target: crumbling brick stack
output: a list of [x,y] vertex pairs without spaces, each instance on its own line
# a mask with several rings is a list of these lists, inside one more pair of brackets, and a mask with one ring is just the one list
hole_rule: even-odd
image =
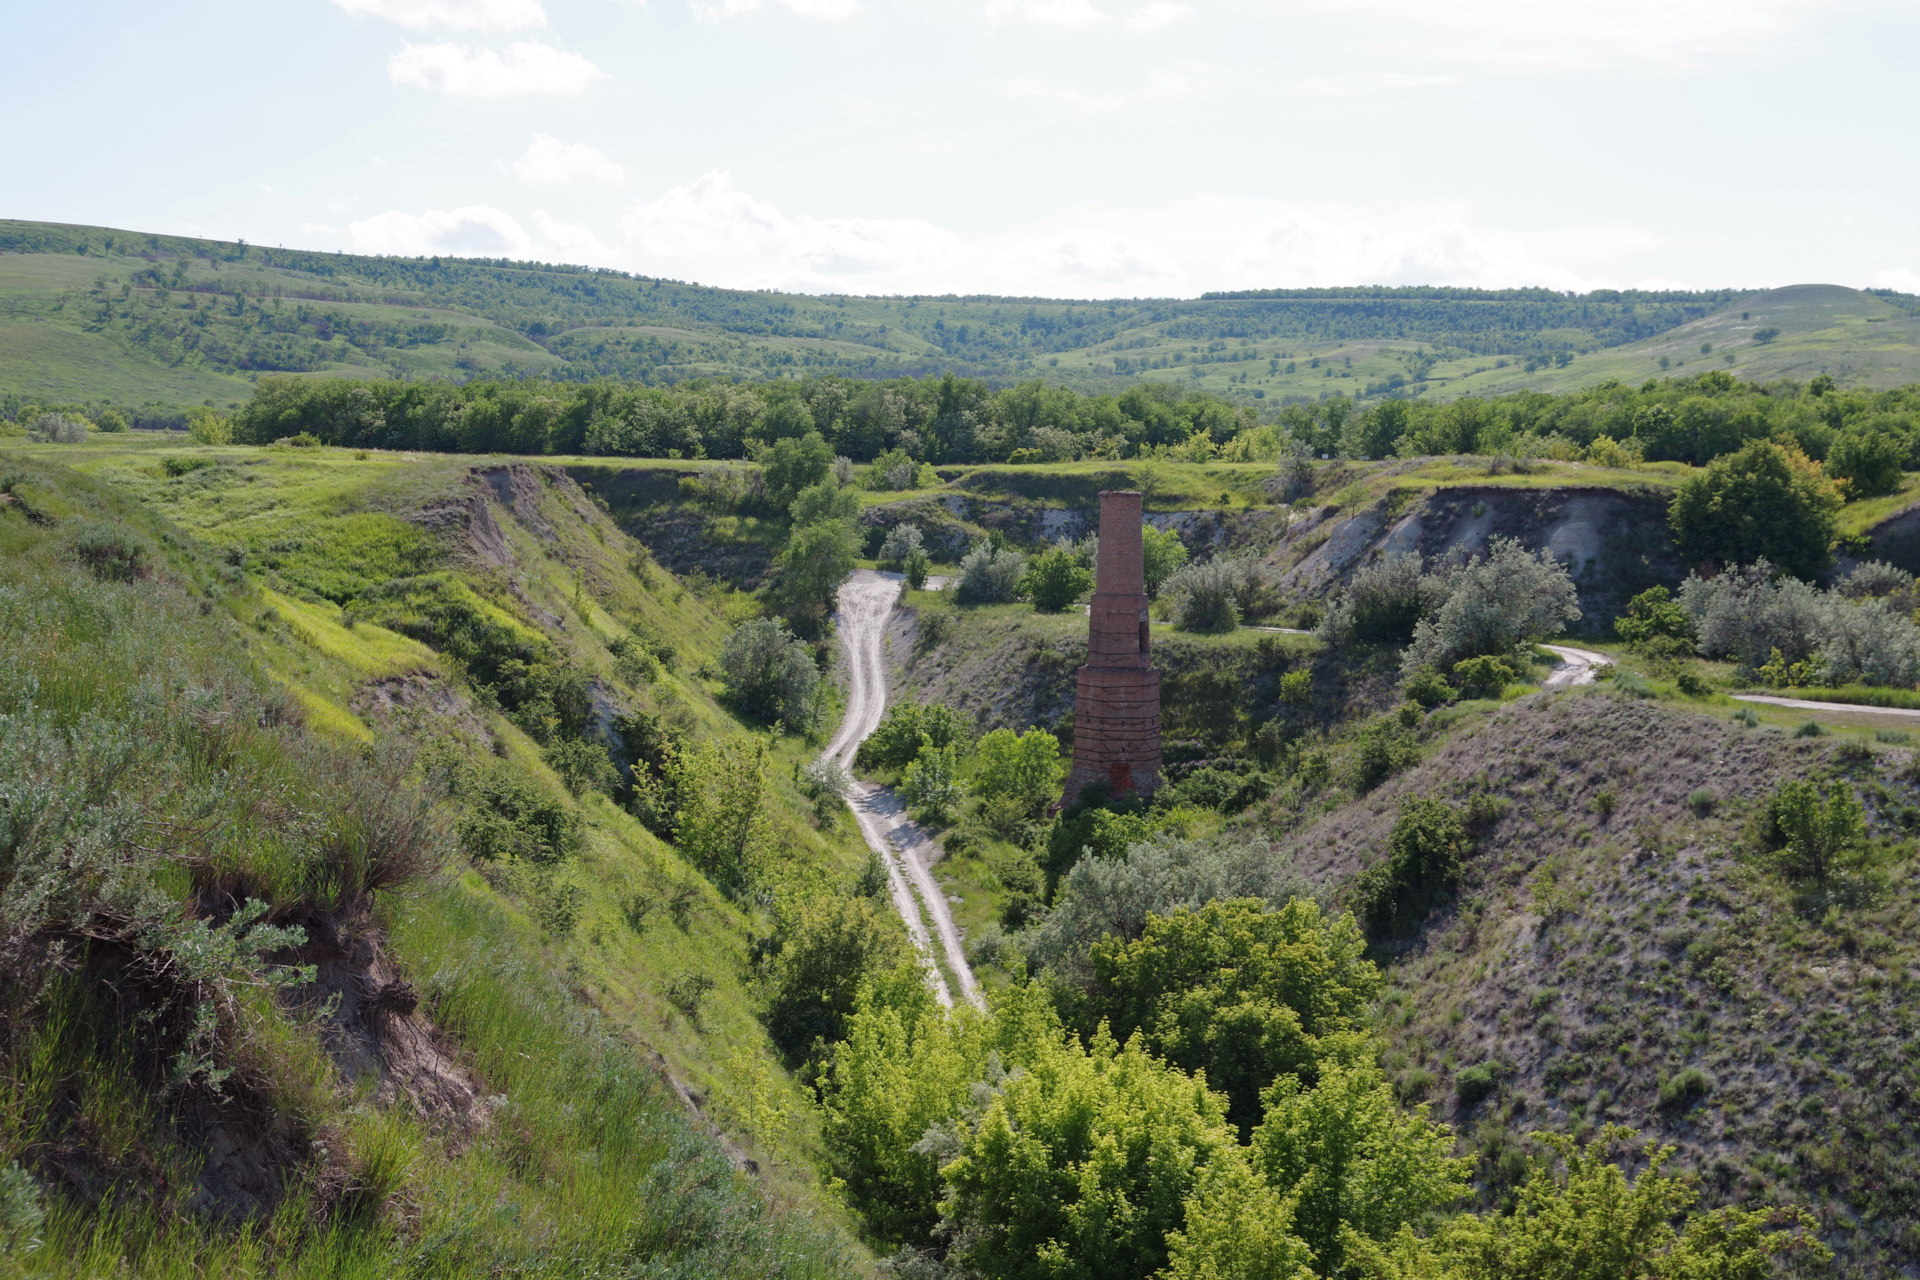
[[1149,794],[1161,784],[1160,677],[1150,664],[1150,639],[1142,535],[1142,494],[1134,491],[1102,491],[1095,593],[1090,607],[1088,660],[1078,672],[1072,765],[1063,798],[1071,804],[1088,783],[1105,782],[1115,794]]

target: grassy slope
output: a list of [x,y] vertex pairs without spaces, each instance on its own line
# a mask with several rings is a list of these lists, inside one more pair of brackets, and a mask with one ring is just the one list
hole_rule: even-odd
[[[1612,377],[1633,384],[1686,370],[1731,369],[1737,376],[1760,381],[1787,376],[1803,382],[1825,372],[1844,385],[1891,387],[1920,380],[1920,319],[1877,297],[1841,286],[1800,284],[1748,297],[1705,318],[1680,325],[1654,338],[1577,357],[1569,366],[1527,374],[1517,367],[1492,369],[1484,358],[1438,365],[1434,395],[1493,394],[1523,389],[1565,393]],[[1753,334],[1770,327],[1781,331],[1771,343],[1755,343]],[[1663,371],[1658,361],[1667,357],[1672,369]],[[1711,344],[1711,353],[1701,353],[1702,343]]]
[[[581,805],[587,824],[584,847],[567,876],[584,894],[577,925],[565,936],[547,936],[532,954],[566,973],[582,998],[605,1011],[623,1034],[662,1057],[762,1165],[775,1195],[834,1216],[813,1172],[815,1132],[798,1088],[778,1065],[754,1012],[746,959],[756,923],[630,816],[597,796]],[[316,728],[353,739],[368,739],[378,727],[353,710],[354,695],[370,678],[402,671],[436,674],[448,665],[414,642],[364,622],[349,631],[336,604],[294,598],[299,583],[320,580],[339,543],[329,535],[356,520],[401,511],[458,488],[476,459],[355,458],[346,451],[171,447],[164,441],[124,437],[63,449],[11,444],[21,455],[57,456],[136,498],[213,548],[245,547],[264,588],[240,619],[256,627],[256,658],[298,694]],[[680,648],[679,672],[627,695],[688,723],[703,735],[739,735],[739,725],[714,700],[711,685],[686,673],[716,652],[726,628],[718,611],[655,569],[646,585],[629,569],[636,548],[602,519],[566,519],[566,507],[542,503],[560,543],[544,543],[517,522],[504,521],[518,560],[517,593],[490,593],[523,627],[538,628],[531,605],[566,619],[574,654],[611,688],[622,688],[604,649],[588,637],[644,624]],[[807,808],[787,779],[809,748],[790,738],[774,747],[768,772],[780,841],[798,861],[840,874],[864,865],[864,852],[849,829],[817,834],[798,817]],[[487,725],[515,765],[560,791],[533,744],[504,719],[491,714]],[[520,936],[539,937],[525,911],[469,872],[457,891],[519,923]],[[692,973],[715,983],[694,1021],[664,998],[669,983]],[[638,931],[627,923],[625,905],[634,897],[686,899],[682,912],[654,911]],[[169,479],[157,464],[162,457],[206,458],[221,464]],[[584,566],[586,589],[575,606],[575,564]]]
[[[1337,898],[1354,872],[1377,857],[1401,799],[1419,794],[1464,803],[1475,792],[1493,796],[1505,814],[1481,839],[1458,897],[1394,960],[1381,1022],[1391,1044],[1386,1060],[1405,1094],[1435,1098],[1460,1128],[1492,1196],[1499,1191],[1517,1130],[1543,1125],[1583,1133],[1604,1122],[1625,1123],[1681,1148],[1680,1165],[1702,1176],[1709,1201],[1793,1199],[1812,1205],[1853,1275],[1896,1275],[1919,1259],[1920,1157],[1905,1110],[1913,1087],[1911,966],[1920,955],[1920,884],[1906,831],[1914,795],[1910,751],[1884,748],[1837,753],[1830,740],[1793,738],[1781,730],[1806,713],[1767,714],[1754,730],[1729,721],[1730,704],[1649,703],[1610,695],[1602,690],[1528,699],[1466,722],[1427,762],[1285,838],[1298,869]],[[1853,779],[1872,804],[1877,842],[1868,863],[1825,892],[1790,887],[1747,854],[1748,823],[1780,777],[1832,774]],[[1453,1082],[1463,1069],[1490,1064],[1499,1086],[1487,1101],[1458,1102]],[[1670,1084],[1691,1067],[1706,1077],[1702,1097],[1675,1096]]]
[[[132,274],[183,250],[193,254],[190,283],[313,302],[350,320],[449,326],[444,336],[367,351],[335,347],[321,373],[433,377],[567,369],[572,376],[766,378],[813,370],[872,377],[953,370],[999,380],[1038,377],[1088,390],[1120,390],[1142,377],[1179,382],[1254,404],[1365,393],[1369,385],[1428,377],[1426,394],[1584,385],[1605,377],[1645,378],[1660,355],[1696,364],[1701,341],[1736,352],[1735,371],[1755,378],[1829,371],[1844,381],[1883,385],[1920,378],[1920,322],[1882,301],[1838,286],[1798,286],[1759,296],[1646,341],[1581,357],[1568,368],[1524,375],[1515,362],[1494,370],[1495,356],[1462,356],[1414,318],[1411,336],[1382,339],[1375,319],[1346,334],[1302,318],[1313,338],[1276,336],[1289,328],[1246,301],[1158,300],[1104,303],[1050,299],[775,297],[577,272],[488,265],[482,277],[435,283],[356,275],[360,258],[280,252],[278,266],[230,245],[91,228],[0,222],[0,232],[63,251],[0,254],[0,389],[43,399],[113,399],[121,404],[227,402],[243,393],[250,376],[153,357],[121,321],[94,327],[78,299],[101,278],[113,293]],[[1582,328],[1529,331],[1514,342],[1589,348],[1601,340]],[[1771,348],[1750,345],[1751,330],[1770,323],[1787,331]],[[182,293],[165,296],[162,310],[177,319]],[[215,314],[207,333],[232,326]]]

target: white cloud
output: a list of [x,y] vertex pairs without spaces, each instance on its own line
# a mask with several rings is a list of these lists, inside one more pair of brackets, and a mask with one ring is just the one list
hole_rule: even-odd
[[1087,284],[1139,286],[1143,283],[1173,281],[1182,273],[1180,263],[1160,249],[1118,232],[1072,233],[1036,243],[1030,248],[1011,250],[997,265],[1003,279],[1025,273],[1036,278],[1065,279]]
[[564,143],[547,133],[537,133],[524,153],[512,166],[513,172],[524,182],[535,184],[560,184],[583,181],[612,185],[623,185],[628,178],[624,168],[596,148],[586,144]]
[[585,93],[594,81],[610,78],[585,57],[536,42],[517,41],[503,51],[477,46],[444,43],[422,46],[408,45],[388,61],[389,76],[393,84],[441,92],[454,96],[495,99],[524,96],[577,96]]
[[540,238],[559,257],[566,262],[584,265],[604,264],[612,259],[613,254],[598,238],[591,229],[579,224],[562,222],[543,210],[533,210],[531,217]]
[[[772,4],[785,9],[799,17],[821,21],[836,22],[850,19],[862,11],[860,0],[771,0]],[[756,13],[768,7],[768,0],[694,0],[691,7],[696,20],[707,22],[719,22]]]
[[1358,21],[1368,32],[1368,43],[1375,49],[1404,53],[1428,67],[1445,61],[1494,71],[1533,73],[1626,64],[1682,69],[1771,47],[1818,13],[1850,7],[1859,0],[1555,0],[1550,4],[1526,0],[1280,0],[1274,7],[1284,14],[1321,13]]
[[350,15],[383,19],[409,30],[445,29],[453,31],[494,33],[547,26],[547,17],[539,0],[333,0],[337,5]]
[[984,13],[991,24],[998,25],[1013,23],[1067,30],[1085,30],[1116,23],[1132,31],[1147,32],[1160,29],[1191,15],[1191,6],[1166,0],[1150,0],[1118,18],[1087,0],[988,0]]
[[1886,288],[1908,293],[1920,294],[1920,273],[1911,268],[1904,268],[1885,269],[1875,272],[1869,282],[1869,287]]
[[615,256],[587,227],[558,220],[542,209],[531,213],[532,232],[514,215],[489,205],[471,205],[458,208],[414,213],[392,209],[340,228],[309,223],[302,231],[339,237],[338,243],[350,252],[370,254],[476,256],[592,264],[608,264]]
[[1459,76],[1408,74],[1385,72],[1364,72],[1309,79],[1297,83],[1292,87],[1295,94],[1308,97],[1348,97],[1404,89],[1444,87],[1460,83]]
[[1117,111],[1136,103],[1187,100],[1205,96],[1231,78],[1229,73],[1202,63],[1183,60],[1150,72],[1144,85],[1133,93],[1115,95],[1091,93],[1038,76],[1028,76],[999,85],[1003,97],[1056,103],[1083,115]]
[[952,272],[960,242],[953,234],[919,219],[824,218],[793,217],[735,187],[729,172],[715,170],[648,203],[628,208],[621,227],[637,270],[744,286],[798,289],[892,289],[904,278],[928,279]]

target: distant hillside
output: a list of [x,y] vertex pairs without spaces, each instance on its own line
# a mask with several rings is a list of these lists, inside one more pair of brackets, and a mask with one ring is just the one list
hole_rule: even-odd
[[1459,361],[1437,366],[1435,392],[1495,394],[1524,389],[1566,392],[1610,378],[1636,383],[1665,374],[1726,369],[1757,382],[1786,376],[1803,382],[1824,373],[1846,386],[1887,387],[1920,381],[1920,311],[1911,297],[1884,291],[1869,293],[1840,286],[1808,284],[1741,296],[1717,311],[1631,343],[1577,356],[1565,366],[1550,364],[1529,373],[1523,364],[1491,369],[1484,360]]
[[237,402],[260,372],[461,379],[482,374],[543,374],[570,380],[612,377],[659,385],[712,376],[758,381],[806,372],[880,377],[948,371],[1002,381],[1033,377],[1103,391],[1172,372],[1200,387],[1251,400],[1306,398],[1421,382],[1436,360],[1507,356],[1516,361],[1647,341],[1739,301],[1740,291],[1562,294],[1547,290],[1363,289],[1273,290],[1180,300],[1099,301],[980,297],[820,297],[710,288],[587,268],[488,259],[386,258],[312,252],[59,224],[0,221],[0,389],[36,402],[82,399],[165,406]]

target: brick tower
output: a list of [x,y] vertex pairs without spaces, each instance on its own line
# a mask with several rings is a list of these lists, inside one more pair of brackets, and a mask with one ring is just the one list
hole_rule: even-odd
[[1088,662],[1078,671],[1072,767],[1065,786],[1065,803],[1075,802],[1082,787],[1094,782],[1106,782],[1115,794],[1149,794],[1161,784],[1160,677],[1150,664],[1150,640],[1142,539],[1142,494],[1135,491],[1103,491],[1101,495],[1095,593],[1090,606]]

